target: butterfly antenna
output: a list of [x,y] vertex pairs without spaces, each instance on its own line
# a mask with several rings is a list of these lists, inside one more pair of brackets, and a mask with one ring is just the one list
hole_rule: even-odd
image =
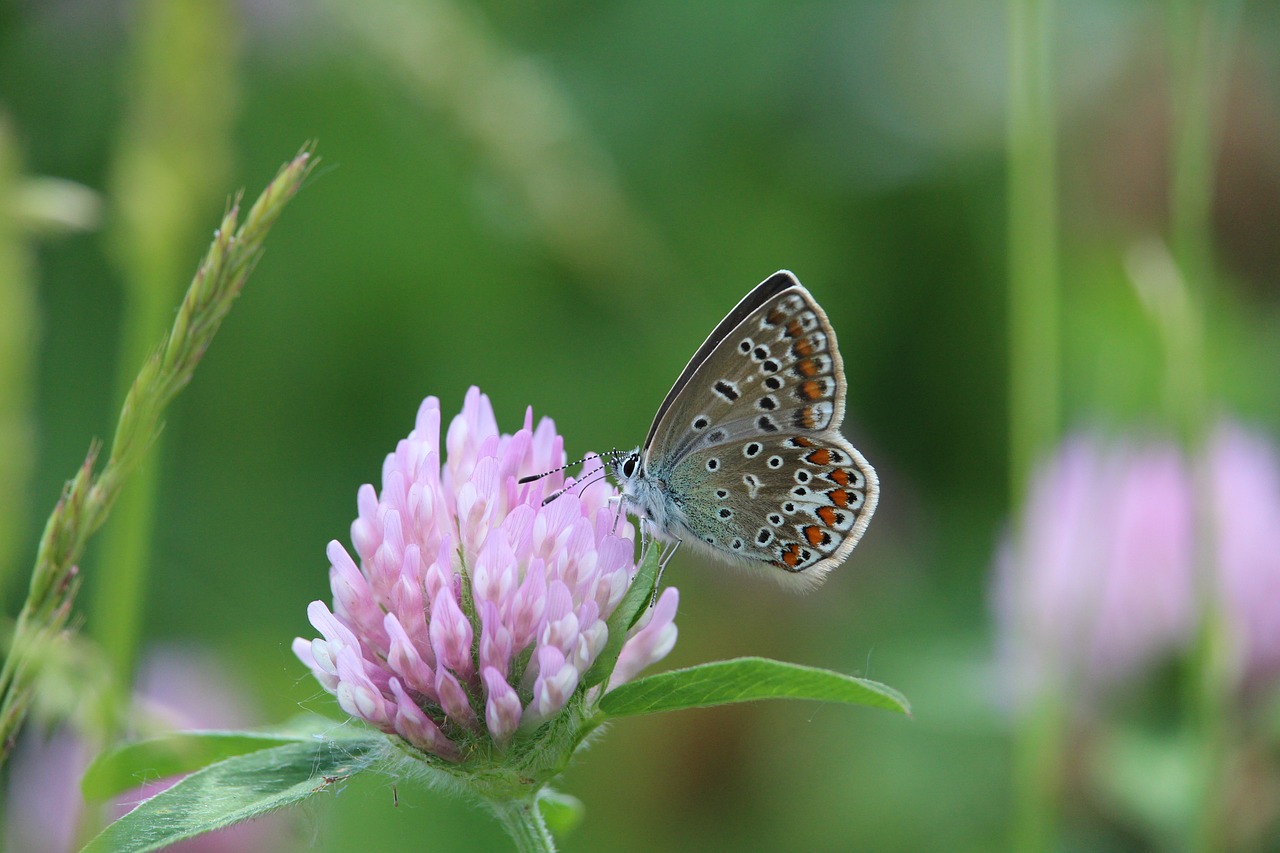
[[545,477],[568,469],[585,461],[586,456],[583,458],[540,473],[523,477],[518,480],[518,484],[526,484],[537,481]]
[[[584,472],[583,479],[577,480],[571,485],[560,489],[547,496],[542,503],[542,507],[547,505],[564,494],[580,487],[583,491],[591,485],[607,477],[607,470],[602,466],[588,472]],[[602,472],[599,477],[589,480],[585,479],[588,475],[596,473],[596,471]]]

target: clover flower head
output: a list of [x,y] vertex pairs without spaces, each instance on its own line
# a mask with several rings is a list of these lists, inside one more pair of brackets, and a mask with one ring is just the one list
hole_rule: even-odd
[[1171,441],[1107,441],[1095,434],[1079,434],[1069,438],[1033,478],[1021,516],[998,552],[994,586],[994,603],[1002,650],[1018,700],[1059,678],[1088,695],[1115,684],[1185,647],[1195,627],[1194,538],[1190,477],[1181,452]]
[[[473,387],[445,435],[445,456],[440,449],[441,412],[438,400],[429,396],[419,409],[414,429],[384,461],[381,491],[367,484],[358,490],[358,515],[350,533],[356,556],[335,540],[328,545],[333,607],[316,600],[307,611],[322,639],[295,639],[293,649],[345,711],[431,755],[457,763],[466,757],[465,745],[488,739],[500,751],[520,732],[531,731],[563,711],[575,695],[585,692],[582,680],[608,641],[607,620],[623,598],[636,571],[632,525],[618,517],[613,488],[603,478],[577,485],[558,472],[527,484],[517,482],[523,476],[553,470],[564,463],[563,441],[549,418],[534,424],[531,410],[515,434],[500,435],[489,399]],[[616,686],[666,655],[674,644],[677,591],[669,587],[624,645],[607,687]],[[568,485],[573,486],[545,505],[544,499]]]
[[1072,436],[1036,475],[1015,532],[1002,545],[997,560],[993,595],[1001,643],[1018,694],[1034,691],[1048,679],[1059,678],[1089,694],[1139,674],[1148,665],[1186,650],[1209,605],[1220,609],[1237,687],[1255,692],[1280,684],[1280,454],[1268,438],[1235,422],[1223,421],[1211,431],[1202,453],[1190,458],[1174,440],[1106,440],[1090,433]]

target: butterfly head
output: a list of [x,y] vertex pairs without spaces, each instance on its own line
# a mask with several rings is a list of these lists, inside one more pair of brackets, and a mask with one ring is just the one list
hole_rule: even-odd
[[631,491],[630,487],[641,472],[641,456],[639,447],[630,451],[614,451],[609,455],[608,464],[610,473],[614,476],[625,495]]
[[608,462],[608,467],[618,486],[621,500],[624,507],[642,517],[652,519],[659,515],[656,505],[659,501],[657,482],[648,475],[642,462],[642,454],[639,447],[629,451],[614,451]]

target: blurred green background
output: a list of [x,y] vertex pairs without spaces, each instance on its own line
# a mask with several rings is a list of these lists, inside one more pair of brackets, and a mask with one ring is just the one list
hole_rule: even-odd
[[[571,453],[639,444],[664,393],[705,335],[750,287],[780,267],[793,270],[823,304],[839,336],[849,382],[846,433],[880,471],[882,498],[874,525],[848,564],[817,593],[801,598],[682,553],[664,579],[681,588],[680,640],[665,667],[753,653],[873,677],[907,693],[916,717],[792,702],[622,720],[582,756],[563,786],[586,802],[588,817],[562,850],[992,850],[1006,843],[1011,805],[1010,739],[993,658],[987,585],[994,547],[1009,511],[1004,4],[987,0],[879,2],[375,2],[13,0],[0,5],[0,103],[6,155],[17,174],[68,179],[102,194],[96,227],[31,235],[24,263],[34,300],[6,350],[28,398],[28,442],[7,471],[6,613],[16,612],[43,519],[93,438],[111,435],[122,382],[142,356],[128,326],[147,314],[165,325],[233,189],[255,193],[306,140],[317,140],[322,166],[267,240],[267,253],[189,388],[178,400],[148,471],[159,491],[139,641],[207,647],[234,667],[263,724],[332,705],[288,649],[294,635],[312,636],[305,604],[329,596],[325,543],[348,539],[358,485],[371,481],[429,393],[455,411],[471,384],[490,394],[504,430],[517,428],[527,405],[555,419]],[[1064,422],[1148,423],[1161,417],[1160,341],[1125,274],[1124,255],[1138,240],[1166,233],[1170,74],[1161,3],[1093,0],[1058,4],[1053,40],[1059,130]],[[1275,433],[1280,419],[1280,6],[1257,2],[1239,7],[1216,124],[1220,149],[1212,225],[1219,284],[1211,295],[1206,368],[1214,399]],[[299,843],[318,849],[504,850],[501,830],[480,810],[433,792],[381,779],[354,783],[296,813]],[[1134,849],[1121,821],[1101,810],[1071,818],[1066,849]],[[113,546],[109,529],[83,563],[85,631],[108,631],[94,567]]]

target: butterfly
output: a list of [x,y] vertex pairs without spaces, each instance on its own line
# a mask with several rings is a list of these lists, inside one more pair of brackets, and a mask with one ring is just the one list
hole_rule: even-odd
[[780,270],[755,287],[720,323],[693,356],[658,409],[643,445],[629,452],[612,452],[607,464],[619,486],[621,507],[657,538],[668,543],[662,567],[682,543],[726,561],[741,564],[802,587],[814,587],[847,558],[867,528],[878,501],[878,480],[874,469],[840,432],[845,410],[846,383],[835,334],[822,308],[792,273]]

